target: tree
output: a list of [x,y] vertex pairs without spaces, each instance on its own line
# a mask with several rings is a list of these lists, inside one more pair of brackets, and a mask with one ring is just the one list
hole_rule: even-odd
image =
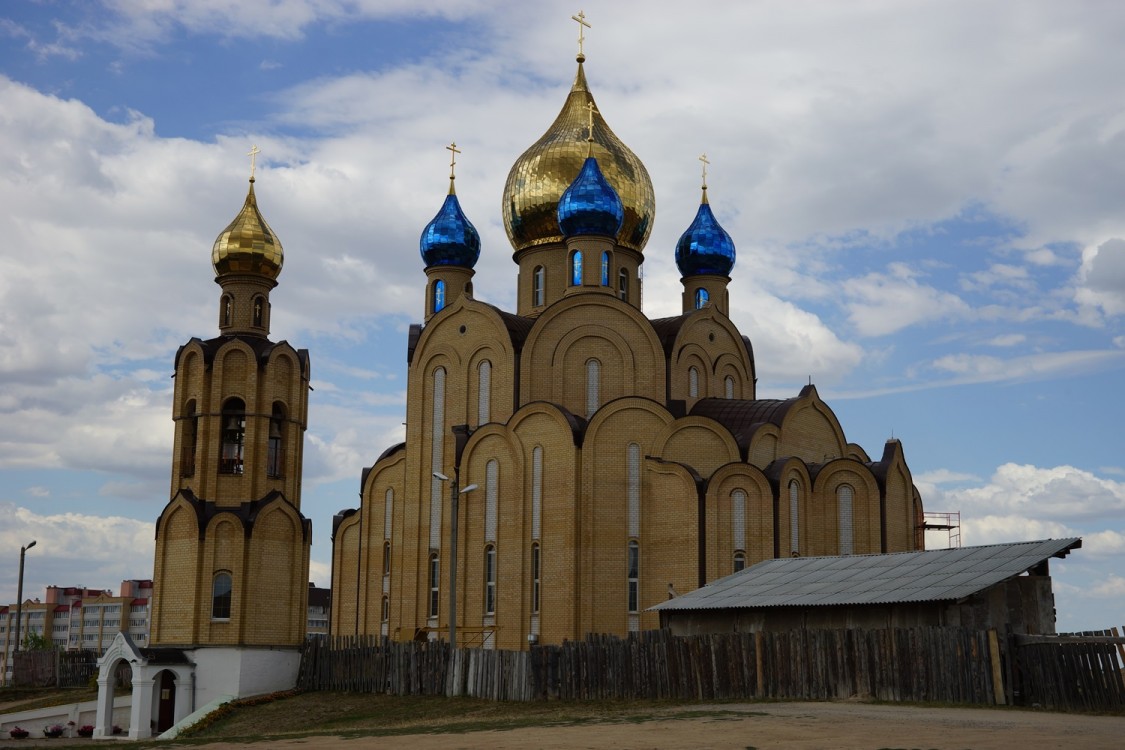
[[46,651],[53,650],[55,647],[52,641],[47,638],[42,634],[32,631],[26,633],[22,647],[26,651]]

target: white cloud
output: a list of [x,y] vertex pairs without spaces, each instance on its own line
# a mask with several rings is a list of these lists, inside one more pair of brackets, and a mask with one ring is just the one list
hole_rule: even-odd
[[963,519],[982,513],[989,519],[988,528],[994,531],[1003,521],[1013,519],[1015,514],[1031,518],[1073,523],[1080,519],[1115,517],[1125,515],[1125,483],[1099,477],[1088,471],[1066,465],[1046,468],[1012,463],[1007,463],[998,467],[986,485],[946,490],[942,501],[946,507],[961,509]]
[[[144,522],[118,516],[97,516],[74,513],[42,514],[9,502],[0,501],[0,513],[6,520],[0,528],[0,549],[17,550],[34,539],[38,544],[26,553],[24,592],[26,598],[42,597],[46,585],[84,586],[117,590],[119,583],[128,578],[152,578],[155,524],[151,521]],[[0,602],[15,602],[17,585],[15,566],[0,566]],[[75,570],[82,570],[82,580],[73,580]]]
[[994,337],[985,342],[986,344],[997,347],[1012,347],[1024,343],[1027,339],[1027,335],[1016,333],[999,335]]
[[963,513],[961,525],[962,545],[972,546],[1053,538],[1062,538],[1081,535],[1062,523],[1029,518],[1015,515],[1000,516],[996,515],[974,516],[968,519]]
[[872,273],[845,282],[844,286],[848,299],[847,307],[850,321],[862,336],[884,336],[915,324],[968,317],[970,313],[969,305],[955,295],[917,282],[919,274],[902,263],[891,263],[887,273]]
[[1108,316],[1125,314],[1125,240],[1114,238],[1094,247],[1088,247],[1083,251],[1082,264],[1077,275],[1075,298],[1079,305],[1096,308]]

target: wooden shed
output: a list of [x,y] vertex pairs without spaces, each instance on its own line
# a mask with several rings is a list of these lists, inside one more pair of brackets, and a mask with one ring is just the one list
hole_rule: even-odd
[[1062,558],[1082,545],[1080,537],[889,554],[770,559],[650,608],[660,613],[661,625],[677,635],[731,632],[781,631],[803,628],[854,628],[865,629],[924,626],[959,626],[977,629],[1012,627],[1016,633],[1051,634],[1055,632],[1054,596],[1047,562],[1053,557]]

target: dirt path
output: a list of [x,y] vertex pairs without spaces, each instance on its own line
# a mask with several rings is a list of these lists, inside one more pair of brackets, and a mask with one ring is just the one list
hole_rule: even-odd
[[[1092,750],[1125,748],[1125,717],[1090,716],[1014,710],[911,707],[854,703],[775,703],[767,704],[731,704],[684,707],[687,716],[700,711],[720,713],[704,717],[519,729],[458,734],[422,734],[359,738],[323,737],[268,741],[269,748],[328,748],[338,750],[370,750],[402,747],[412,750],[449,750],[471,748],[566,750],[586,748],[628,748],[766,750],[878,750],[884,748],[918,748],[940,750],[1049,750],[1055,748]],[[243,746],[219,742],[197,747],[221,750]]]

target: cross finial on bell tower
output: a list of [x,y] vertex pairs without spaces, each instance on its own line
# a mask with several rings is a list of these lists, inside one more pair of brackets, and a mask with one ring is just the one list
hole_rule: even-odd
[[702,180],[703,202],[707,202],[707,167],[710,163],[705,152],[698,157],[698,159],[702,164]]
[[578,48],[577,62],[583,62],[585,58],[583,47],[584,41],[584,31],[588,28],[592,28],[591,24],[586,21],[584,11],[580,10],[577,15],[572,16],[572,20],[576,21],[579,25]]

